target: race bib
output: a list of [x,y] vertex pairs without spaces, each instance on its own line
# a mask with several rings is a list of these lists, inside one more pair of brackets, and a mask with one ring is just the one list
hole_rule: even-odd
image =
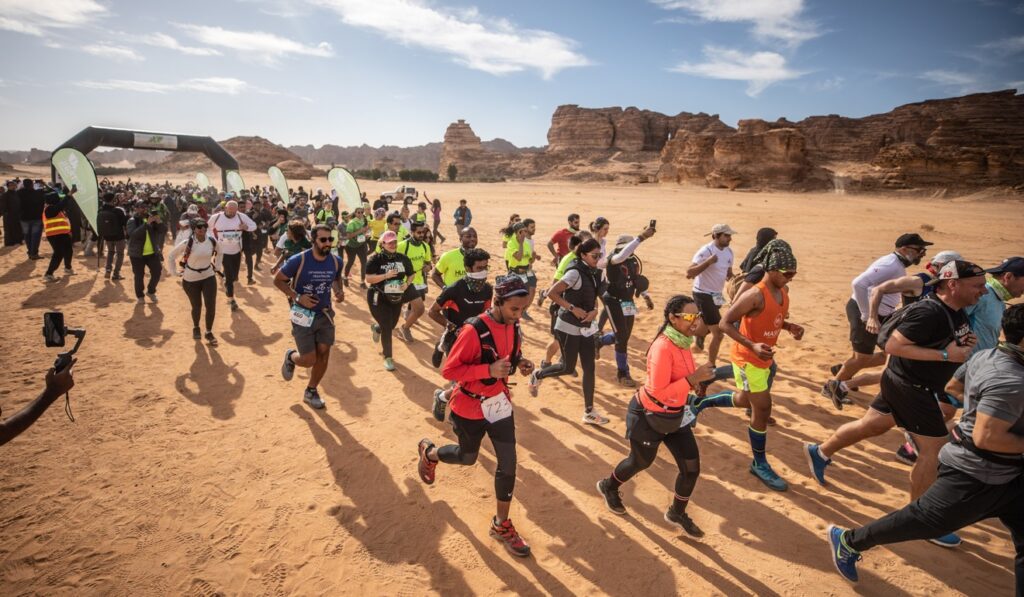
[[686,427],[692,423],[696,419],[696,415],[692,408],[688,405],[683,408],[683,416],[680,424],[680,428]]
[[512,404],[505,393],[500,394],[481,401],[481,408],[485,419],[489,422],[494,423],[507,418],[511,416],[513,412]]
[[712,295],[714,305],[721,306],[725,304],[725,299],[722,293],[716,293],[711,293]]
[[584,337],[590,337],[596,334],[598,330],[598,322],[595,320],[588,325],[580,328],[580,335]]
[[624,316],[635,316],[637,312],[636,304],[632,301],[622,301],[621,306],[622,312]]
[[361,234],[356,237],[356,241],[359,243],[364,243],[366,240],[366,236],[363,234]]
[[415,289],[418,291],[422,291],[427,289],[429,287],[425,284],[414,284]]
[[231,243],[236,243],[240,242],[242,234],[241,231],[235,230],[231,230],[227,231],[221,231],[220,235],[222,242]]
[[315,316],[314,312],[301,306],[297,302],[292,305],[291,312],[291,319],[292,323],[301,327],[311,327]]
[[397,279],[393,279],[386,282],[384,286],[384,292],[387,294],[401,294],[405,291],[402,287],[402,282]]

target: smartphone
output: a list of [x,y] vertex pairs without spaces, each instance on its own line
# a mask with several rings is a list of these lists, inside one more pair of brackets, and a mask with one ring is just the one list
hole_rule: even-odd
[[66,329],[63,313],[58,311],[44,312],[44,325],[43,332],[46,347],[65,347]]
[[651,219],[649,224],[649,228],[655,229],[656,227],[656,221],[655,219]]

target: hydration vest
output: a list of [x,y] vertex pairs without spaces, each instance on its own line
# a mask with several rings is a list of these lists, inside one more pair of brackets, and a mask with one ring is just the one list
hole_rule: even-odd
[[[480,317],[472,317],[466,320],[466,324],[472,326],[478,336],[481,347],[481,364],[489,365],[499,360],[497,346],[489,327]],[[521,334],[519,322],[517,320],[513,325],[513,344],[510,363],[513,370],[517,367],[521,357]],[[488,386],[497,383],[497,378],[487,378],[479,381]],[[470,396],[478,399],[482,398],[465,390],[460,386],[463,392]]]
[[[565,272],[576,270],[579,274],[581,282],[579,289],[567,289],[562,296],[568,303],[585,311],[589,312],[595,309],[598,297],[604,289],[604,284],[601,278],[600,270],[591,268],[578,259]],[[564,311],[560,314],[560,318],[576,326],[585,326],[569,311]]]
[[637,295],[637,282],[642,271],[642,263],[636,255],[632,255],[623,262],[617,265],[609,264],[607,270],[608,284],[607,293],[620,301],[630,301]]

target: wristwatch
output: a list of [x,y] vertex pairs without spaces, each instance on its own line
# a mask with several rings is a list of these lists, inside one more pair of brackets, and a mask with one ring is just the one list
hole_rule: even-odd
[[948,352],[944,347],[941,351],[942,359],[945,362],[949,361],[948,360]]

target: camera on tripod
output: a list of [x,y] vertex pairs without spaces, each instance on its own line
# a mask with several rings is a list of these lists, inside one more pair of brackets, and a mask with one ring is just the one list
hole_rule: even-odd
[[56,372],[60,372],[70,365],[73,356],[78,350],[86,334],[86,330],[82,328],[68,328],[65,324],[63,312],[58,311],[44,312],[44,322],[43,333],[46,347],[64,347],[66,343],[66,337],[70,335],[76,338],[75,344],[70,351],[61,352],[55,361],[54,368]]

